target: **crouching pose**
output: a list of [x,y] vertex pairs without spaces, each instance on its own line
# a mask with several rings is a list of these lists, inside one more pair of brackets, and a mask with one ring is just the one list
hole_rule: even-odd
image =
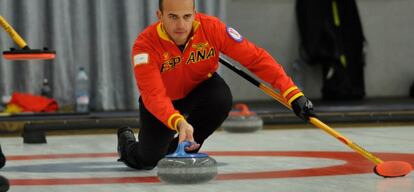
[[[174,151],[178,143],[187,140],[194,143],[185,150],[189,152],[197,152],[204,142],[222,123],[226,118],[232,106],[232,96],[229,88],[225,81],[215,72],[218,68],[219,54],[222,53],[236,60],[259,77],[280,91],[298,116],[306,120],[310,116],[314,116],[311,103],[295,85],[279,64],[264,49],[257,47],[242,36],[233,28],[226,25],[217,18],[196,12],[194,0],[160,0],[157,14],[159,21],[145,29],[138,37],[133,47],[132,60],[135,77],[141,96],[139,100],[141,126],[137,141],[132,130],[127,127],[118,130],[118,151],[120,158],[127,166],[137,169],[153,169],[159,160],[169,153]],[[178,137],[174,136],[178,133]]]

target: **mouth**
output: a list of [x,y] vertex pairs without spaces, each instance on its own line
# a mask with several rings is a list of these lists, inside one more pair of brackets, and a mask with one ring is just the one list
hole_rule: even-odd
[[184,31],[174,31],[174,33],[178,35],[183,35],[187,33]]

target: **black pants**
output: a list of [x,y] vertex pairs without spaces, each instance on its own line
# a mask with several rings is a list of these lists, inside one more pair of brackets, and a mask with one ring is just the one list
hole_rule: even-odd
[[[185,116],[187,121],[194,127],[194,138],[196,142],[202,145],[206,138],[210,136],[223,122],[227,117],[232,105],[232,96],[229,87],[219,75],[215,73],[212,77],[198,85],[188,96],[181,100],[173,101],[173,106]],[[178,142],[178,137],[174,138],[176,132],[167,127],[147,110],[140,97],[140,115],[141,125],[138,137],[138,142],[128,146],[126,164],[133,168],[140,169],[150,169],[154,168],[159,160],[163,158],[167,154],[172,153],[176,149]]]

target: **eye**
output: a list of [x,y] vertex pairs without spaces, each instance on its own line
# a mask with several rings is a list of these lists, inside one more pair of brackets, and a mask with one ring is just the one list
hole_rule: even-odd
[[186,20],[188,20],[192,18],[192,15],[185,15],[184,18]]
[[177,20],[179,18],[175,15],[169,15],[169,18],[173,20]]

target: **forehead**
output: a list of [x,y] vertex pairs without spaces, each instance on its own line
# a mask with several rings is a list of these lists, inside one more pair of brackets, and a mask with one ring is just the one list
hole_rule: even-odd
[[194,4],[193,0],[164,0],[163,5],[163,11],[168,13],[181,14],[188,14],[193,12],[194,10]]

